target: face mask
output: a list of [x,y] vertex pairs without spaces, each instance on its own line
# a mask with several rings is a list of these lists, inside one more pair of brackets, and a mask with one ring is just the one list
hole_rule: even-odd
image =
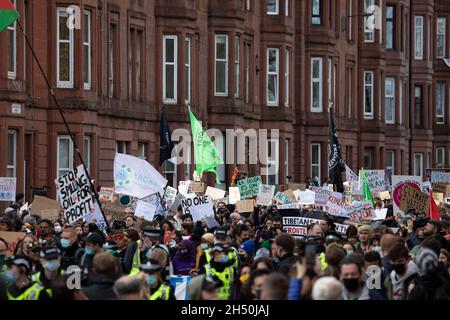
[[250,275],[251,274],[244,274],[246,275],[241,275],[239,279],[242,284],[243,284],[249,279]]
[[56,271],[60,267],[60,263],[56,260],[51,260],[53,261],[49,261],[43,265],[44,269],[50,271]]
[[151,287],[155,285],[157,281],[155,276],[153,275],[147,275],[147,284],[150,288]]
[[93,255],[93,253],[94,253],[92,248],[90,248],[86,247],[85,249],[85,253],[88,255]]
[[381,254],[381,247],[379,246],[375,246],[375,248],[374,246],[372,250],[377,252]]
[[353,255],[354,251],[352,250],[347,250],[347,256]]
[[187,255],[188,253],[188,249],[181,249],[180,252],[181,255]]
[[227,255],[225,255],[221,257],[219,261],[221,263],[227,263],[231,260],[230,259]]
[[345,287],[349,292],[353,292],[357,290],[360,284],[359,279],[360,278],[345,278],[347,279],[343,279],[343,283]]
[[56,226],[55,225],[54,230],[56,234],[60,234],[62,230],[62,227],[60,226]]
[[49,233],[45,230],[40,230],[40,235],[43,236],[47,236],[48,234]]
[[69,248],[71,245],[70,240],[65,239],[61,239],[61,246],[64,248]]
[[405,273],[406,269],[406,268],[405,264],[394,264],[393,263],[392,268],[398,275],[401,275]]
[[204,243],[202,245],[201,243],[201,247],[203,250],[207,250],[209,247],[209,245]]
[[16,282],[18,278],[15,274],[8,270],[3,273],[3,274],[6,281],[6,282],[11,284]]

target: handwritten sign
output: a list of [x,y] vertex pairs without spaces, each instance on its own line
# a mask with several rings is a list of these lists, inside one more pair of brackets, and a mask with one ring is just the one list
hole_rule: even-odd
[[201,220],[205,215],[209,215],[214,214],[213,207],[213,202],[209,196],[195,196],[195,197],[183,199],[181,202],[182,207],[185,214],[191,214],[194,222]]
[[400,209],[406,213],[409,209],[415,209],[415,214],[427,214],[429,211],[430,199],[427,195],[420,191],[406,184],[403,189],[402,199],[400,205]]
[[11,256],[14,252],[16,248],[18,243],[26,236],[26,233],[22,232],[18,232],[0,231],[0,238],[3,238],[8,244],[6,254],[7,257]]
[[59,218],[59,215],[61,210],[61,206],[59,202],[55,200],[40,196],[35,195],[32,205],[31,210],[32,214],[34,214],[38,215],[42,218],[46,218],[48,219],[55,218]]
[[[366,170],[365,172],[366,176],[371,192],[378,193],[382,192],[387,190],[388,184],[386,180],[386,175],[385,170]],[[362,177],[361,172],[360,170],[359,175],[359,177]],[[362,185],[362,181],[360,181],[360,185]]]
[[397,176],[393,175],[392,178],[392,194],[394,214],[395,214],[402,210],[400,208],[400,204],[402,196],[404,186],[409,185],[417,190],[421,191],[422,177],[420,176]]
[[292,209],[300,209],[300,205],[297,203],[291,203],[289,204],[277,205],[277,209],[279,210]]
[[206,196],[210,196],[212,200],[217,200],[225,197],[226,191],[224,190],[208,186],[205,193]]
[[187,195],[189,192],[189,185],[193,182],[189,180],[190,181],[180,181],[178,187],[178,191],[180,194]]
[[106,216],[114,217],[116,220],[121,221],[123,220],[126,207],[118,203],[105,202],[101,202],[102,208]]
[[432,172],[431,173],[431,182],[434,183],[439,183],[450,184],[450,173],[448,172],[440,172],[434,171]]
[[341,193],[330,191],[327,189],[317,187],[313,187],[311,188],[315,193],[315,205],[318,206],[326,206],[328,201],[329,196],[333,196],[333,197],[338,199],[341,200],[343,199],[343,194]]
[[346,211],[349,207],[349,205],[345,202],[331,195],[330,195],[326,204],[327,212],[332,215],[340,217],[347,217],[348,212]]
[[248,179],[239,180],[237,184],[239,189],[241,199],[245,200],[253,197],[257,196],[259,191],[259,187],[262,183],[262,179],[260,175],[255,177],[247,178]]
[[274,199],[278,202],[276,203],[286,204],[291,203],[290,199],[284,194],[280,192],[276,192],[278,193],[274,196]]
[[111,188],[101,187],[99,194],[99,197],[100,201],[105,201],[105,202],[109,201],[113,201],[112,200],[114,193],[114,188]]
[[275,190],[275,186],[271,185],[260,184],[259,186],[259,190],[257,200],[257,205],[268,206],[272,204],[272,199],[274,195]]
[[238,187],[229,187],[229,195],[228,199],[230,204],[235,204],[239,201],[241,200],[240,192]]
[[379,195],[380,198],[383,202],[383,200],[387,200],[391,199],[391,195],[390,195],[389,191],[382,191],[384,192],[380,192]]
[[204,193],[205,189],[205,184],[203,182],[195,181],[189,185],[189,193]]
[[167,208],[171,208],[172,205],[175,200],[177,193],[177,189],[173,188],[174,187],[167,186],[166,189],[163,200],[164,200],[166,207]]
[[241,200],[236,203],[236,211],[240,213],[246,213],[253,212],[255,204],[255,200],[253,199],[250,199],[246,200]]
[[1,178],[0,179],[0,201],[15,201],[16,191],[16,178],[13,178],[3,177]]
[[305,191],[306,189],[306,184],[304,183],[288,183],[287,188],[288,189],[292,190],[296,190]]
[[299,195],[299,204],[302,205],[314,205],[315,201],[315,195],[316,195],[314,191],[307,190],[305,191],[301,191]]
[[351,220],[371,220],[376,218],[376,214],[374,209],[373,208],[371,202],[366,201],[363,201],[359,202],[353,202],[347,209],[347,217]]

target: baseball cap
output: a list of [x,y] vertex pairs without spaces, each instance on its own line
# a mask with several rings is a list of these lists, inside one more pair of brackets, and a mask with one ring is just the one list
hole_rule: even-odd
[[46,260],[56,259],[57,258],[61,256],[61,251],[55,246],[48,246],[41,250],[40,257]]
[[91,232],[82,240],[86,243],[98,244],[102,247],[104,242],[101,236],[97,233],[95,232]]

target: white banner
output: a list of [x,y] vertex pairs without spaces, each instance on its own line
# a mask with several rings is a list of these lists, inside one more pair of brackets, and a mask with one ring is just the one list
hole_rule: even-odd
[[181,203],[183,210],[184,214],[191,214],[194,222],[201,220],[204,216],[209,215],[214,215],[213,205],[213,201],[211,200],[209,196],[194,196],[196,197],[183,199]]
[[349,205],[343,201],[335,197],[330,195],[327,202],[326,206],[326,210],[329,214],[340,217],[347,217],[347,210],[349,207]]
[[141,217],[148,221],[153,221],[156,210],[158,208],[154,205],[150,203],[143,201],[138,201],[134,213],[136,217]]
[[316,195],[314,191],[307,190],[305,191],[301,191],[299,194],[299,204],[302,205],[314,205],[315,201],[315,195]]

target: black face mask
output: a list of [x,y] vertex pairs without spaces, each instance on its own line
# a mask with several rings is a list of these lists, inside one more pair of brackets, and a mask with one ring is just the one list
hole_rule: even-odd
[[181,249],[180,252],[180,254],[184,256],[188,254],[188,249]]
[[357,290],[359,288],[360,282],[359,278],[346,278],[342,280],[345,287],[349,292],[353,292]]
[[405,273],[406,269],[406,268],[405,264],[394,264],[393,263],[392,268],[398,275],[403,275]]

